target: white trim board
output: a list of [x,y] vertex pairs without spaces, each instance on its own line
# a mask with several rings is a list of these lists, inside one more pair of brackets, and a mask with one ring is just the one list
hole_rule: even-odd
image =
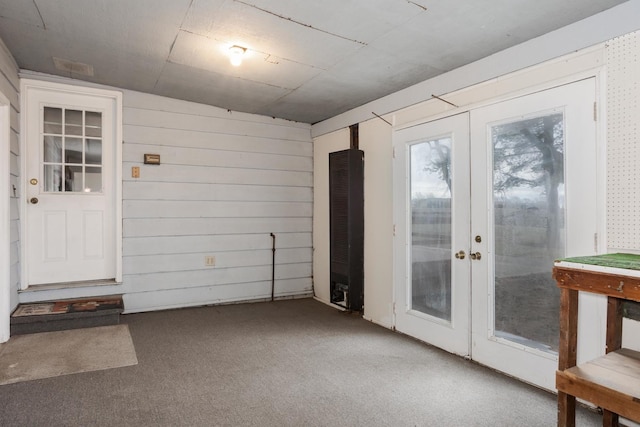
[[11,299],[10,278],[10,182],[9,174],[10,168],[10,112],[11,106],[9,100],[0,92],[0,171],[3,171],[0,175],[0,241],[2,244],[0,247],[0,343],[8,341],[10,334],[10,313],[11,309],[10,304]]

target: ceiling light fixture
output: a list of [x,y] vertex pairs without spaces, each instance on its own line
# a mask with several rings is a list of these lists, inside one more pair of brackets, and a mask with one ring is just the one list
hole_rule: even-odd
[[241,65],[243,58],[244,54],[245,54],[247,49],[243,47],[236,45],[233,46],[229,48],[230,61],[233,66],[237,66]]

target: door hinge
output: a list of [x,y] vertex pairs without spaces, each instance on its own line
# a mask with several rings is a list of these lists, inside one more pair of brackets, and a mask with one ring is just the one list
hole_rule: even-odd
[[393,228],[393,235],[395,238],[396,234],[396,226],[394,223]]
[[597,253],[598,253],[598,233],[594,233],[594,252]]
[[396,313],[396,304],[394,301],[392,305],[392,309],[394,316]]
[[393,147],[392,150],[392,156],[395,160],[396,155],[395,157],[395,147]]
[[596,121],[597,121],[597,102],[594,102],[593,105],[593,120]]

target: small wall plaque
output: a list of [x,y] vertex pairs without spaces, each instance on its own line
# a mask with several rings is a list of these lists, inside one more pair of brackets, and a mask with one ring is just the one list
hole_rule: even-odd
[[144,164],[160,165],[160,155],[158,154],[144,154]]

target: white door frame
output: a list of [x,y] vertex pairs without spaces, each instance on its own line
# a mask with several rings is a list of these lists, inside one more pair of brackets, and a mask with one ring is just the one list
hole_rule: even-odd
[[0,216],[0,242],[3,242],[0,248],[0,302],[0,343],[8,341],[10,334],[11,288],[10,281],[10,207],[10,129],[10,101],[0,92],[0,172]]
[[[33,90],[43,90],[56,92],[62,94],[77,94],[105,98],[114,102],[114,159],[114,213],[115,223],[114,227],[116,236],[115,243],[115,279],[117,283],[122,283],[122,96],[122,92],[89,87],[72,85],[32,79],[21,79],[20,86],[21,105],[24,112],[28,111],[28,93]],[[21,114],[21,133],[20,137],[21,151],[21,178],[22,188],[27,188],[27,147],[29,135],[29,127],[27,123],[27,114]],[[27,212],[27,198],[23,193],[20,203],[21,232],[21,236],[27,236],[27,226],[26,222]],[[27,262],[23,261],[21,265],[21,289],[27,289],[29,282]],[[21,260],[28,260],[28,244],[25,238],[21,242]]]

